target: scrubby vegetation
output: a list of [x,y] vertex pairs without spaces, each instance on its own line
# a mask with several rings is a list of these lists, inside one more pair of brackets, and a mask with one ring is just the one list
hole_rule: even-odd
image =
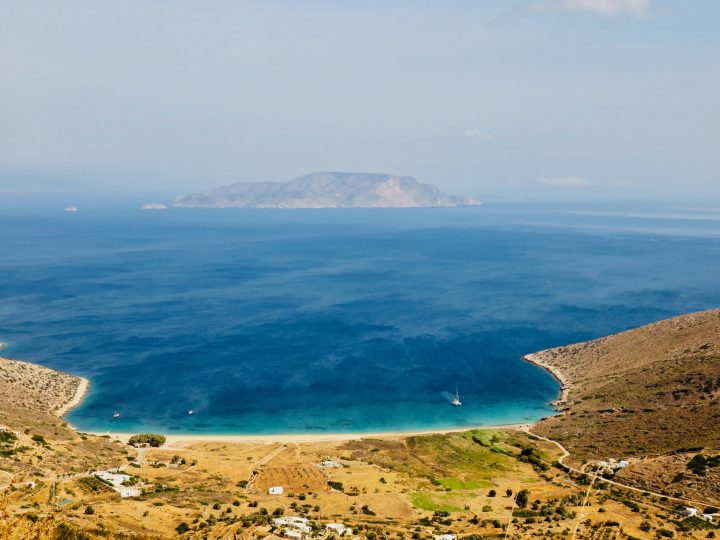
[[158,434],[138,434],[130,437],[127,443],[133,446],[142,446],[159,447],[163,445],[166,441],[166,437],[162,435]]

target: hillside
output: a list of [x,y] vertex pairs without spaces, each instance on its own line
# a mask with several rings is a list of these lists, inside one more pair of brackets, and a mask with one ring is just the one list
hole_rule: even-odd
[[474,205],[479,203],[471,198],[448,196],[432,185],[419,183],[411,177],[382,174],[335,172],[318,172],[302,176],[288,182],[268,182],[240,183],[217,188],[210,191],[177,198],[172,204],[177,207],[227,208],[232,207],[259,208],[335,208],[398,207],[451,207],[459,205]]
[[645,488],[656,488],[676,495],[710,497],[716,502],[720,493],[720,467],[710,467],[702,474],[693,474],[689,468],[689,461],[700,452],[713,456],[720,448],[720,310],[711,310],[678,317],[600,339],[545,351],[527,356],[528,360],[545,366],[566,383],[559,407],[561,414],[541,421],[533,428],[533,432],[559,442],[569,450],[574,461],[614,458],[643,458],[621,472],[618,477]]

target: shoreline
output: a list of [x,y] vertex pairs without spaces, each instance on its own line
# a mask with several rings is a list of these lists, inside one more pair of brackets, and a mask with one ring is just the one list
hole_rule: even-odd
[[543,369],[549,373],[561,386],[558,397],[555,401],[549,403],[554,406],[565,404],[567,401],[568,393],[571,387],[563,373],[555,366],[551,365],[541,358],[543,351],[522,356],[524,360]]
[[[166,442],[159,449],[170,447],[175,444],[208,442],[269,444],[276,443],[304,443],[341,442],[366,439],[380,439],[399,438],[415,436],[460,433],[476,430],[504,429],[527,430],[531,428],[533,424],[525,423],[482,426],[469,426],[461,428],[443,428],[423,430],[376,432],[304,434],[259,434],[255,435],[247,434],[174,434],[158,433],[166,438]],[[120,432],[86,432],[91,435],[108,437],[126,443],[131,436],[138,433]]]
[[74,395],[70,400],[54,411],[57,416],[62,417],[64,416],[74,408],[81,404],[85,397],[89,388],[90,381],[84,377],[75,376],[79,379],[79,383]]

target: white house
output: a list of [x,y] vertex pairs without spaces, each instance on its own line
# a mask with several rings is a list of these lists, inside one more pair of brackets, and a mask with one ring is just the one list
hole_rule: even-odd
[[273,495],[281,495],[285,492],[284,491],[283,487],[279,486],[273,486],[268,489],[268,494]]
[[292,529],[285,529],[283,532],[283,536],[289,538],[291,538],[297,540],[302,540],[304,534],[300,531]]
[[133,497],[141,495],[142,491],[138,488],[129,486],[124,486],[123,483],[128,481],[131,477],[126,474],[110,472],[111,471],[98,471],[93,474],[98,477],[112,484],[113,489],[120,494],[121,498]]
[[705,513],[700,517],[707,522],[713,522],[714,514],[709,514]]
[[330,459],[324,459],[324,460],[320,462],[319,467],[322,468],[340,468],[343,466],[342,465]]
[[272,522],[274,526],[279,527],[286,527],[293,530],[298,531],[302,533],[310,533],[312,530],[308,523],[310,522],[307,518],[292,516],[273,518]]
[[684,514],[690,517],[696,516],[698,513],[698,509],[697,509],[693,507],[685,507],[683,511]]
[[337,523],[330,523],[326,525],[326,530],[334,533],[340,536],[345,535],[351,535],[353,531],[351,528],[347,527],[343,524]]
[[623,468],[629,465],[631,463],[626,460],[622,460],[618,461],[613,458],[610,458],[606,461],[599,461],[597,465],[601,468],[608,469],[615,471]]
[[434,538],[436,540],[457,540],[457,539],[456,535],[450,534],[445,534],[441,535],[435,535]]

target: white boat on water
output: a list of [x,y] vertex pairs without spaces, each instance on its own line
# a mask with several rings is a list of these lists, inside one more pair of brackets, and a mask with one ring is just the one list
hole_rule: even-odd
[[462,403],[459,397],[459,392],[456,386],[456,393],[454,398],[451,403],[452,403],[453,406],[462,406]]
[[188,416],[189,415],[193,415],[194,413],[195,412],[191,409],[187,411]]
[[115,419],[119,418],[122,415],[117,411],[113,413],[112,418]]

